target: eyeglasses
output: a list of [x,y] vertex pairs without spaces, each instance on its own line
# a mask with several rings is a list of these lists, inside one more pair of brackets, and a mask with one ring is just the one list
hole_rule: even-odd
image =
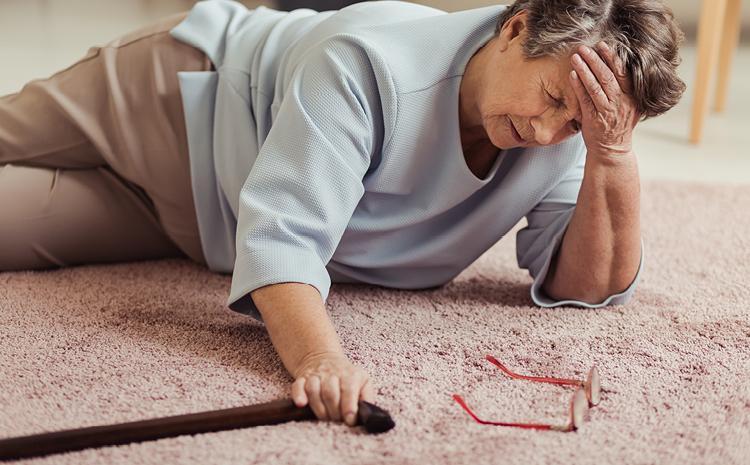
[[481,424],[500,426],[517,427],[528,429],[563,431],[575,431],[582,425],[588,414],[589,406],[597,405],[601,397],[601,391],[597,367],[593,367],[586,382],[575,380],[524,376],[513,373],[501,364],[493,356],[487,356],[487,360],[494,364],[514,378],[554,384],[579,386],[570,402],[570,422],[567,426],[521,423],[493,422],[482,420],[475,415],[459,395],[452,396],[467,412],[472,418]]
[[596,366],[592,367],[588,376],[587,381],[581,381],[577,380],[526,376],[513,373],[499,362],[492,356],[487,356],[486,359],[495,365],[506,373],[514,378],[546,383],[562,385],[569,385],[578,386],[584,389],[590,407],[598,405],[601,399],[601,388],[598,370]]
[[515,423],[494,422],[482,420],[475,415],[459,395],[453,395],[453,397],[467,412],[476,421],[481,424],[499,426],[516,427],[528,429],[564,431],[575,431],[582,425],[588,413],[588,403],[583,389],[578,388],[570,402],[570,422],[567,426],[537,424]]

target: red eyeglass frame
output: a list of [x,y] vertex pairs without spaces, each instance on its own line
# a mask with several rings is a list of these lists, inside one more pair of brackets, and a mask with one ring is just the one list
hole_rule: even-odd
[[573,385],[578,387],[570,402],[570,412],[571,416],[570,423],[565,426],[522,423],[493,422],[480,419],[471,410],[462,398],[458,395],[453,395],[454,400],[461,405],[472,418],[482,424],[500,426],[516,427],[528,429],[564,431],[575,431],[583,422],[587,416],[589,407],[596,405],[601,401],[601,390],[598,369],[595,365],[590,371],[587,381],[555,378],[526,376],[513,373],[492,356],[487,356],[486,359],[514,378],[561,385]]
[[570,423],[564,426],[558,425],[537,424],[525,423],[511,423],[486,421],[481,419],[475,415],[459,395],[453,395],[454,400],[459,403],[474,420],[481,424],[498,426],[515,427],[527,429],[563,431],[563,432],[576,431],[582,424],[585,420],[588,413],[588,403],[585,392],[580,387],[574,394],[570,402]]
[[504,366],[491,355],[486,357],[487,360],[495,365],[507,374],[514,378],[539,382],[562,385],[570,385],[577,386],[584,389],[590,407],[598,405],[601,399],[601,392],[600,379],[597,366],[593,366],[590,371],[588,376],[587,381],[583,381],[568,379],[541,377],[526,376],[517,374],[512,372]]

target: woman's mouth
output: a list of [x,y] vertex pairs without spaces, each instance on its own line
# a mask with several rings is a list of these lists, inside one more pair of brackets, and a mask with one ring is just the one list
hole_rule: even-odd
[[509,119],[509,124],[511,131],[511,133],[516,142],[522,145],[527,143],[528,141],[521,137],[521,136],[515,127],[515,126],[510,118]]

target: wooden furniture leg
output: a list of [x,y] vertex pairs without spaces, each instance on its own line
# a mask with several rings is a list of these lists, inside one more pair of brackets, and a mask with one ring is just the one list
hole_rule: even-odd
[[741,18],[741,4],[742,0],[728,0],[721,40],[719,56],[719,64],[717,80],[717,89],[714,110],[720,112],[724,110],[726,106],[727,94],[729,79],[733,57],[739,41]]
[[696,91],[693,106],[690,142],[699,143],[702,138],[705,120],[709,106],[709,98],[714,78],[720,45],[721,31],[726,14],[728,0],[703,0],[702,4],[698,29]]

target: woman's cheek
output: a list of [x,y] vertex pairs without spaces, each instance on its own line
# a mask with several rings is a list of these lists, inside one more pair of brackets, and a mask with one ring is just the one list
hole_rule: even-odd
[[493,145],[501,149],[508,149],[512,147],[508,145],[508,143],[505,132],[508,132],[503,123],[503,117],[498,116],[490,119],[486,125],[486,130]]

